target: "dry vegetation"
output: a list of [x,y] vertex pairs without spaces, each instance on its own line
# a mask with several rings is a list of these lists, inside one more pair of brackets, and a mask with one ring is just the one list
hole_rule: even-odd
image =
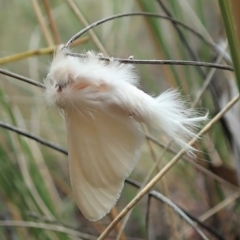
[[[106,239],[228,239],[240,239],[240,209],[239,205],[240,153],[240,106],[237,98],[231,102],[238,94],[239,79],[231,71],[197,66],[142,65],[136,65],[141,77],[141,86],[147,93],[158,94],[170,87],[178,87],[182,94],[188,95],[192,107],[196,107],[203,112],[208,108],[210,115],[210,122],[202,131],[204,135],[201,141],[195,144],[199,151],[196,159],[187,156],[173,145],[168,146],[168,140],[150,131],[143,147],[141,158],[130,179],[126,183],[120,199],[110,214],[100,221],[93,223],[88,221],[82,216],[73,199],[70,186],[66,151],[67,147],[64,122],[56,109],[46,108],[41,89],[3,74],[0,75],[0,126],[0,175],[0,239],[97,239],[111,222],[113,229]],[[158,59],[199,61],[232,66],[232,62],[226,43],[226,37],[220,9],[217,1],[213,0],[157,0],[151,1],[141,0],[103,1],[84,0],[80,1],[66,0],[11,0],[0,0],[0,68],[16,73],[42,83],[47,71],[55,46],[66,41],[73,35],[92,22],[118,13],[135,12],[152,12],[166,16],[170,16],[189,26],[194,32],[168,20],[146,16],[125,17],[104,23],[85,34],[74,43],[74,52],[83,52],[89,49],[93,49],[115,57],[128,58],[131,54],[136,59]],[[115,224],[111,221],[124,209],[122,213],[127,213],[125,206],[135,197],[140,186],[146,185],[147,176],[157,183],[142,190],[140,202],[132,202],[133,210],[128,220]],[[36,138],[41,138],[62,147],[62,152],[44,145],[23,135],[10,126],[16,127]],[[201,236],[188,222],[194,223],[205,236]],[[175,205],[175,210],[168,206],[170,199]]]

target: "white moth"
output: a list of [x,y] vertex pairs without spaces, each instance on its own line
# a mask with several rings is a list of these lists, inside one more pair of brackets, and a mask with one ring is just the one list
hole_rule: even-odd
[[45,82],[46,89],[45,94],[48,105],[55,105],[64,110],[68,138],[71,184],[77,204],[84,216],[91,221],[99,220],[109,212],[120,196],[125,180],[131,173],[139,158],[141,145],[145,138],[140,124],[144,123],[159,131],[163,131],[178,144],[189,152],[195,150],[186,143],[194,135],[193,131],[201,121],[206,120],[206,116],[200,117],[194,117],[195,113],[191,110],[186,109],[185,104],[180,98],[179,94],[173,90],[166,91],[155,99],[137,88],[139,80],[133,66],[129,64],[125,65],[115,61],[106,62],[99,60],[99,56],[90,51],[86,53],[86,58],[81,58],[65,55],[59,48],[55,55]]

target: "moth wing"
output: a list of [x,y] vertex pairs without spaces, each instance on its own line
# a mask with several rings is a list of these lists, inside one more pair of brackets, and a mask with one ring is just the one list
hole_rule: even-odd
[[141,145],[143,140],[143,134],[139,124],[129,117],[119,117],[107,112],[97,112],[91,113],[87,111],[85,112],[74,111],[66,113],[66,119],[68,139],[71,184],[76,201],[81,211],[86,218],[92,221],[99,220],[109,212],[119,198],[124,184],[124,180],[129,176],[139,158]]

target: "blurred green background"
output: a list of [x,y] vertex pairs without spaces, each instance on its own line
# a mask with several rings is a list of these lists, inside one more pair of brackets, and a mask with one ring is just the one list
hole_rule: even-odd
[[[136,59],[148,59],[191,60],[227,64],[231,62],[226,46],[226,38],[221,15],[217,1],[199,0],[163,0],[155,1],[137,0],[133,1],[91,0],[74,1],[66,0],[0,0],[0,67],[41,82],[47,74],[52,55],[51,47],[65,42],[89,23],[119,13],[146,11],[171,16],[197,31],[205,41],[177,24],[177,28],[169,20],[140,16],[120,18],[103,24],[93,29],[97,42],[93,40],[88,31],[73,48],[73,52],[82,52],[92,49],[100,51],[98,42],[110,56],[128,58],[131,54]],[[69,179],[67,156],[8,130],[0,128],[0,239],[96,239],[113,218],[136,194],[137,190],[127,183],[114,211],[100,221],[93,223],[86,220],[78,209],[73,199]],[[224,119],[214,125],[211,129],[196,146],[199,150],[196,160],[187,156],[174,166],[168,174],[155,186],[155,190],[159,191],[211,229],[218,233],[222,238],[216,236],[204,227],[200,227],[210,239],[240,239],[239,223],[240,219],[239,194],[236,163],[240,160],[239,104],[232,108]],[[141,89],[150,94],[157,95],[171,87],[177,88],[188,97],[190,107],[193,102],[202,114],[208,110],[211,118],[224,107],[238,92],[232,72],[192,66],[136,65],[141,79]],[[8,123],[54,143],[67,149],[65,124],[57,109],[47,108],[41,89],[0,74],[0,121]],[[136,206],[120,239],[202,239],[187,225],[184,220],[159,200],[154,199],[147,205],[148,199],[146,195]],[[142,157],[130,177],[142,183],[157,158],[161,157],[164,150],[150,141],[146,141],[142,148]],[[10,56],[42,48],[48,48],[48,54],[37,54],[17,60]],[[157,172],[174,156],[168,151],[161,159]],[[166,145],[168,141],[165,137],[150,131],[151,135]],[[117,226],[107,239],[114,239],[120,227]],[[174,153],[178,151],[178,147],[170,146]],[[202,90],[200,101],[195,100]],[[208,86],[204,90],[206,80],[210,80]],[[56,26],[55,34],[51,24]],[[146,212],[150,215],[146,221]],[[51,22],[48,13],[53,17]],[[5,60],[9,55],[11,60]]]

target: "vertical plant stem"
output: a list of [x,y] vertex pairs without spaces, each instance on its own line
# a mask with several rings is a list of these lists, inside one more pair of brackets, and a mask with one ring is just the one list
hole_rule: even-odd
[[30,0],[32,4],[37,18],[41,29],[46,42],[48,46],[52,46],[54,45],[49,31],[48,30],[48,29],[44,21],[44,17],[43,16],[39,5],[37,1],[38,0]]
[[[84,26],[85,27],[89,25],[88,23],[81,12],[78,8],[74,1],[72,0],[66,0],[67,3],[71,9],[77,17],[79,20]],[[106,50],[102,44],[93,30],[89,30],[88,33],[94,43],[100,52],[107,56],[108,54]]]
[[48,18],[49,24],[52,31],[53,36],[55,43],[55,44],[59,45],[61,42],[59,34],[54,20],[52,15],[51,8],[49,1],[50,0],[43,0],[44,7],[45,7]]
[[[237,1],[233,1],[227,0],[228,1],[222,0],[218,0],[224,24],[230,50],[234,69],[235,73],[235,78],[239,91],[240,89],[240,56],[238,40],[236,32],[234,22],[234,18],[237,22],[237,17],[233,18],[233,14],[237,13],[235,12],[237,11],[232,11]],[[239,159],[235,161],[237,174],[238,176],[238,181],[240,184],[240,161]],[[240,35],[238,35],[239,38],[240,36]],[[235,26],[238,27],[240,26]]]
[[[234,8],[234,1],[218,0],[219,4],[226,33],[232,58],[234,70],[235,72],[236,80],[239,90],[240,88],[240,57],[238,40],[240,40],[240,39],[237,39],[237,34],[236,34],[234,21],[233,14],[236,12],[231,10]],[[232,3],[232,7],[230,6]],[[240,26],[236,26],[236,27],[240,27]]]

